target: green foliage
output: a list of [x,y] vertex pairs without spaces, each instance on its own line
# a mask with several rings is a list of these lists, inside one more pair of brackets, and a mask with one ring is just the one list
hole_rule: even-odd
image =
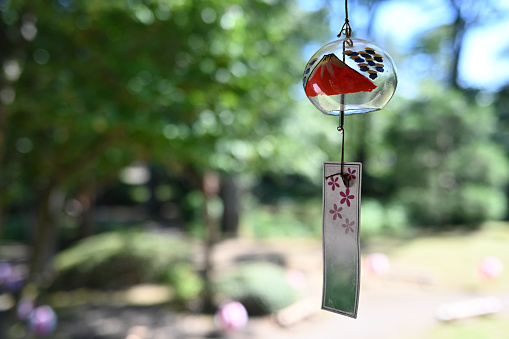
[[[0,91],[9,97],[0,103],[0,214],[18,204],[39,210],[35,229],[58,228],[57,218],[65,199],[77,195],[92,183],[95,191],[114,181],[121,169],[137,161],[155,164],[176,177],[188,174],[198,179],[186,188],[190,190],[202,189],[199,178],[207,171],[240,172],[282,171],[298,149],[285,147],[293,141],[293,135],[282,134],[280,129],[292,116],[296,103],[291,94],[292,86],[301,79],[303,60],[301,50],[318,34],[326,32],[327,25],[322,19],[324,12],[309,13],[301,10],[295,0],[265,1],[258,0],[200,1],[149,0],[141,1],[63,1],[37,2],[21,0],[5,2],[0,7],[0,64],[9,70],[1,74]],[[34,270],[38,270],[47,244],[54,242],[44,237],[57,231],[34,233],[38,241],[33,250]],[[137,187],[127,193],[139,204],[146,202],[149,194],[145,188]],[[56,191],[64,198],[57,201],[50,196]],[[197,211],[195,199],[188,204]],[[303,29],[303,22],[314,30]]]
[[383,234],[388,235],[401,233],[403,230],[409,226],[409,222],[405,205],[401,203],[395,205],[395,203],[385,206],[376,199],[369,198],[362,200],[361,215],[361,226],[360,228],[361,236],[370,236]]
[[496,141],[505,149],[506,155],[509,155],[509,85],[507,85],[503,88],[502,88],[494,105],[496,109],[498,118],[497,125],[497,133],[495,137],[495,141]]
[[321,235],[321,202],[315,199],[311,199],[305,202],[295,202],[291,201],[281,202],[275,205],[262,205],[251,202],[247,208],[243,221],[243,230],[246,235],[258,238],[297,237],[312,237],[319,238]]
[[215,285],[218,295],[224,299],[232,299],[241,302],[246,308],[249,315],[254,316],[270,314],[275,312],[291,304],[297,300],[298,294],[291,285],[287,281],[284,268],[273,264],[265,263],[250,263],[236,269],[233,273],[218,278]]
[[[70,195],[92,177],[99,185],[114,178],[120,169],[136,160],[148,160],[163,164],[168,170],[177,174],[190,169],[197,173],[210,169],[235,172],[281,169],[280,165],[293,156],[285,149],[293,137],[279,133],[279,128],[289,119],[296,104],[290,94],[292,86],[301,77],[302,67],[301,48],[317,34],[326,32],[327,27],[321,20],[322,12],[306,13],[292,0],[267,2],[251,0],[213,1],[161,1],[84,1],[41,3],[24,1],[10,2],[2,7],[0,34],[7,42],[0,59],[20,71],[10,77],[7,85],[15,94],[14,100],[5,107],[9,124],[5,142],[0,148],[7,150],[0,163],[9,165],[0,174],[3,199],[8,203],[25,199],[41,189],[57,187]],[[36,34],[27,38],[20,35],[21,27],[27,23],[36,29]],[[132,192],[138,200],[144,200],[144,192]],[[312,31],[302,29],[302,21],[313,27]]]
[[474,223],[486,220],[503,218],[506,214],[507,210],[504,188],[509,178],[509,165],[502,148],[492,142],[496,124],[496,117],[492,107],[482,107],[473,102],[462,92],[442,88],[434,84],[427,84],[422,100],[410,102],[393,117],[394,121],[385,134],[386,142],[394,160],[388,163],[385,171],[379,174],[379,180],[386,184],[378,184],[385,189],[381,193],[404,205],[408,210],[409,219],[420,225],[433,225],[437,227],[450,224]]
[[173,286],[176,300],[187,300],[196,296],[202,287],[201,282],[190,261],[190,251],[189,244],[182,240],[136,231],[130,232],[116,232],[106,233],[90,237],[80,242],[74,246],[58,254],[55,260],[55,265],[58,272],[56,287],[66,289],[86,287],[87,288],[110,289],[124,288],[141,283],[157,283],[166,282]]
[[163,277],[163,281],[174,287],[174,298],[176,302],[184,302],[198,298],[204,287],[204,283],[194,268],[187,262],[181,262],[172,265],[166,272]]

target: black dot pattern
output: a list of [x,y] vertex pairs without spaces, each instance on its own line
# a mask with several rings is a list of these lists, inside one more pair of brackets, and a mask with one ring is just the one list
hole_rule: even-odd
[[369,78],[373,80],[377,78],[379,74],[384,72],[383,56],[377,53],[375,49],[367,47],[363,50],[359,51],[345,50],[343,53],[344,55],[349,57],[358,64],[360,71],[366,72]]
[[359,66],[361,71],[368,71],[369,69],[369,68],[368,64],[365,63],[361,63],[357,66]]
[[349,50],[346,50],[344,53],[345,55],[350,56],[355,56],[360,55],[358,54],[360,53]]

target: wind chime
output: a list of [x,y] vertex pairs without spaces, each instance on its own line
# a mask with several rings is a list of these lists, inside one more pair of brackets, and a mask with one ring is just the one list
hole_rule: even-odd
[[303,79],[304,90],[309,100],[324,114],[339,116],[339,125],[337,129],[342,138],[340,162],[323,162],[323,252],[324,268],[322,309],[356,318],[357,314],[360,284],[360,223],[362,164],[357,162],[344,162],[345,136],[344,117],[348,115],[372,112],[382,109],[392,97],[397,85],[397,79],[395,66],[390,56],[379,46],[368,41],[351,37],[352,30],[349,23],[347,0],[345,0],[345,22],[338,36],[339,40],[334,41],[320,48],[311,58],[305,68]]

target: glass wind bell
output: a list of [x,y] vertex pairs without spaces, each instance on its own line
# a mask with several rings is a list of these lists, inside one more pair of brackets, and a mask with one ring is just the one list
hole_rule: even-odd
[[359,113],[365,113],[380,110],[387,104],[394,94],[397,84],[396,70],[392,58],[381,47],[365,40],[346,37],[345,38],[334,41],[322,47],[311,57],[304,71],[303,82],[304,89],[308,98],[322,113],[332,115],[340,115],[342,110],[347,115]]
[[338,130],[342,135],[341,162],[323,162],[323,216],[322,220],[324,273],[322,300],[322,309],[355,318],[357,317],[360,283],[360,223],[362,164],[357,162],[344,162],[345,133],[344,126],[344,116],[349,115],[377,111],[383,108],[393,96],[397,85],[396,69],[392,59],[384,49],[377,45],[368,41],[351,37],[351,30],[348,19],[347,1],[345,0],[345,23],[339,35],[340,39],[323,46],[311,57],[305,68],[303,76],[303,85],[306,95],[316,108],[325,114],[339,116]]

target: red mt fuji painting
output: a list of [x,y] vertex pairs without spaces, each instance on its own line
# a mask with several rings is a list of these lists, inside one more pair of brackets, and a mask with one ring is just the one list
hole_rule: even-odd
[[370,92],[377,87],[372,81],[347,65],[343,62],[334,54],[324,55],[313,71],[310,75],[306,84],[305,90],[307,97],[312,97],[320,95],[328,95],[326,96],[362,92]]

